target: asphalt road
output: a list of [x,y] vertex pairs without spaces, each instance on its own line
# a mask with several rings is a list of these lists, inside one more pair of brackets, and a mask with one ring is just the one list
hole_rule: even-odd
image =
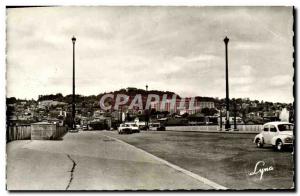
[[132,146],[109,137],[103,135],[104,132],[96,131],[89,132],[69,133],[64,136],[63,140],[24,140],[14,141],[7,144],[7,189],[10,190],[109,190],[176,190],[180,189],[191,190],[197,190],[216,189],[210,184],[204,182],[173,168],[158,160],[151,155]]
[[[181,167],[231,189],[291,189],[293,186],[293,170],[294,164],[292,151],[276,152],[270,147],[259,149],[251,142],[256,134],[244,134],[212,133],[190,132],[183,132],[165,131],[161,132],[155,131],[144,131],[140,133],[125,135],[119,135],[114,131],[99,131],[99,134],[105,134],[119,139],[125,142],[135,146]],[[260,180],[260,174],[250,175],[254,170],[255,166],[259,161],[263,161],[266,165],[260,162],[257,168],[268,168],[270,171],[265,171]]]

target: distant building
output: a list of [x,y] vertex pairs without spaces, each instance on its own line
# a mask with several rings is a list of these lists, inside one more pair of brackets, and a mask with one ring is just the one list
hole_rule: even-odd
[[47,107],[54,106],[58,106],[67,105],[67,103],[63,102],[56,101],[50,100],[46,100],[42,101],[39,101],[38,103],[38,107],[42,109],[46,108]]
[[288,108],[283,108],[281,112],[280,113],[279,117],[281,121],[288,122],[289,122],[290,116],[290,112],[286,109]]
[[137,88],[133,87],[128,87],[127,89],[126,87],[126,92],[133,91],[137,90]]
[[175,113],[182,114],[186,113],[190,114],[194,114],[200,112],[204,108],[215,108],[215,104],[214,101],[210,100],[199,101],[198,99],[189,98],[185,98],[183,99],[176,99],[175,103],[174,101],[173,103],[172,99],[167,99],[165,102],[161,101],[157,101],[151,102],[151,109],[155,109],[157,111],[166,111],[170,113],[171,114]]
[[105,112],[100,110],[95,110],[93,116],[93,117],[97,118],[98,117],[102,117],[103,116]]
[[249,105],[248,103],[247,103],[242,103],[242,108],[244,109],[250,106]]

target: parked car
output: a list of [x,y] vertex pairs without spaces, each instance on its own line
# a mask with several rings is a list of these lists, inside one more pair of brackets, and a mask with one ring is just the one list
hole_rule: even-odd
[[149,130],[149,126],[145,125],[140,125],[139,128],[139,130],[146,130],[144,131]]
[[167,129],[163,126],[159,126],[159,128],[158,126],[156,130],[159,131],[165,131]]
[[157,129],[160,125],[160,123],[151,123],[149,127],[149,130],[153,131],[157,130]]
[[82,130],[88,130],[88,126],[86,125],[82,125]]
[[67,132],[74,133],[76,133],[80,131],[77,129],[71,129]]
[[284,122],[270,122],[263,125],[261,133],[255,136],[254,141],[253,141],[259,149],[265,145],[272,145],[276,150],[281,151],[284,147],[293,145],[294,136],[293,135],[293,130],[294,126],[292,123]]
[[139,133],[140,132],[139,127],[135,124],[129,124],[130,127],[132,131],[132,133]]
[[126,124],[120,124],[120,126],[118,128],[118,133],[121,134],[127,133],[128,134],[132,133],[132,127],[131,129],[130,125]]

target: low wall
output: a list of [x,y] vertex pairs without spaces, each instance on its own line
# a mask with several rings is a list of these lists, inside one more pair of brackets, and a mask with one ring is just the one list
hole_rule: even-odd
[[7,127],[7,131],[6,135],[7,141],[8,142],[15,140],[41,140],[58,139],[64,136],[67,132],[67,128],[53,124],[41,124],[35,123],[37,124],[25,125],[11,126]]
[[237,129],[240,131],[256,132],[260,132],[262,128],[262,125],[237,125]]
[[8,142],[15,140],[21,140],[30,139],[31,137],[31,126],[29,125],[19,125],[17,126],[7,127],[7,131],[6,135],[7,141]]
[[[213,131],[219,131],[220,129],[219,125],[200,125],[198,126],[168,126],[167,125],[166,130],[171,131]],[[238,131],[243,132],[251,132],[256,133],[261,131],[261,129],[262,125],[237,125],[237,127]],[[224,130],[224,126],[223,124],[223,128]],[[230,127],[233,128],[233,126]]]
[[66,127],[61,127],[55,124],[47,123],[33,123],[35,124],[31,124],[31,140],[49,140],[58,139],[64,135],[67,131]]

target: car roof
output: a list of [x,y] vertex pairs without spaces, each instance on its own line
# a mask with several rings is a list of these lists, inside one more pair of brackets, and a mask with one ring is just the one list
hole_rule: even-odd
[[274,125],[287,124],[291,124],[293,123],[279,121],[274,121],[276,122],[270,122],[263,124],[266,125]]

